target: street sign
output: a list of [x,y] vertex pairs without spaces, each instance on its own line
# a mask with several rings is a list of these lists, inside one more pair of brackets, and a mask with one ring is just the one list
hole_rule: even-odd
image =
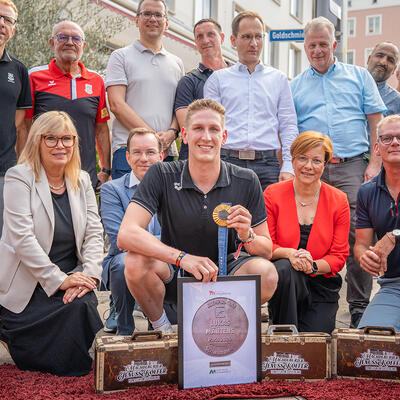
[[271,30],[270,33],[270,41],[304,41],[304,30],[302,29],[293,29],[291,30]]

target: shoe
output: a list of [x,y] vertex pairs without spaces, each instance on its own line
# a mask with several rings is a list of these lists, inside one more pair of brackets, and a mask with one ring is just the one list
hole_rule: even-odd
[[172,325],[168,322],[155,329],[156,331],[160,331],[164,334],[169,334],[174,333],[174,331]]
[[350,328],[355,329],[357,328],[362,317],[363,313],[359,312],[354,312],[351,316]]
[[110,304],[109,315],[105,322],[104,326],[103,331],[107,333],[116,333],[117,331],[117,315],[112,297],[110,295]]

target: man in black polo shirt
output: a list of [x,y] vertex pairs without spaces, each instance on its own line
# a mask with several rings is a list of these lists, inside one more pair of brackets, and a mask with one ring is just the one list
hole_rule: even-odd
[[[198,21],[194,26],[194,41],[197,49],[201,56],[201,61],[198,67],[189,72],[181,78],[178,84],[175,97],[174,108],[180,128],[184,126],[185,119],[188,106],[195,100],[203,98],[203,90],[205,82],[214,71],[233,65],[222,58],[222,44],[224,40],[224,34],[220,25],[214,18],[206,18]],[[187,144],[182,142],[179,155],[179,160],[188,159],[188,151]]]
[[25,136],[27,132],[23,124],[25,111],[24,109],[32,107],[32,102],[30,96],[30,89],[27,69],[21,62],[9,55],[5,49],[5,45],[13,36],[15,32],[15,25],[18,15],[17,8],[11,0],[0,0],[0,108],[1,112],[0,131],[0,234],[1,234],[3,222],[3,195],[4,175],[9,168],[15,165],[17,161],[17,157],[22,149],[25,139],[21,136]]
[[[377,140],[374,147],[375,154],[382,158],[383,168],[377,176],[361,186],[358,193],[356,214],[357,218],[356,227],[356,242],[354,248],[354,254],[361,268],[370,274],[378,278],[378,283],[381,287],[366,309],[357,327],[374,326],[380,326],[393,327],[400,332],[400,215],[399,211],[400,181],[400,115],[392,115],[383,119],[377,126]],[[379,241],[374,245],[375,233]]]
[[[261,303],[267,301],[275,291],[278,277],[274,265],[267,260],[271,257],[272,245],[266,221],[267,217],[260,184],[254,172],[220,161],[220,149],[227,137],[224,122],[225,109],[215,101],[203,99],[196,101],[189,106],[182,135],[189,148],[189,160],[167,163],[156,163],[148,170],[128,207],[118,235],[118,247],[128,251],[125,261],[125,275],[129,289],[155,328],[165,332],[171,332],[172,328],[163,308],[163,298],[176,302],[176,265],[202,282],[215,281],[218,273],[218,244],[218,227],[212,217],[213,211],[220,203],[232,203],[227,221],[228,233],[228,255],[227,270],[229,275],[257,274],[261,275]],[[144,230],[156,212],[161,225],[161,242]],[[234,255],[240,241],[244,250],[235,259]]]

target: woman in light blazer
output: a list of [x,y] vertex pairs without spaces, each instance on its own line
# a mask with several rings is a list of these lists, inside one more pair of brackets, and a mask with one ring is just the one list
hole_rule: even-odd
[[81,170],[77,132],[66,112],[50,111],[39,116],[32,125],[27,142],[17,165],[6,172],[4,190],[4,223],[0,246],[0,339],[8,348],[15,363],[20,369],[37,370],[65,376],[77,376],[86,374],[90,371],[92,362],[88,352],[97,331],[103,327],[97,311],[97,300],[94,291],[100,281],[103,252],[102,226],[98,215],[95,197],[88,174]]

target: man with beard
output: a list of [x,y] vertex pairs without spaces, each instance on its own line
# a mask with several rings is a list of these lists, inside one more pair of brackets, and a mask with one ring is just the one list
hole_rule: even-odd
[[393,42],[383,42],[376,45],[368,58],[367,65],[368,70],[376,82],[379,92],[387,108],[386,116],[400,113],[400,93],[388,85],[387,81],[394,73],[396,69],[396,66],[399,60],[399,49]]

